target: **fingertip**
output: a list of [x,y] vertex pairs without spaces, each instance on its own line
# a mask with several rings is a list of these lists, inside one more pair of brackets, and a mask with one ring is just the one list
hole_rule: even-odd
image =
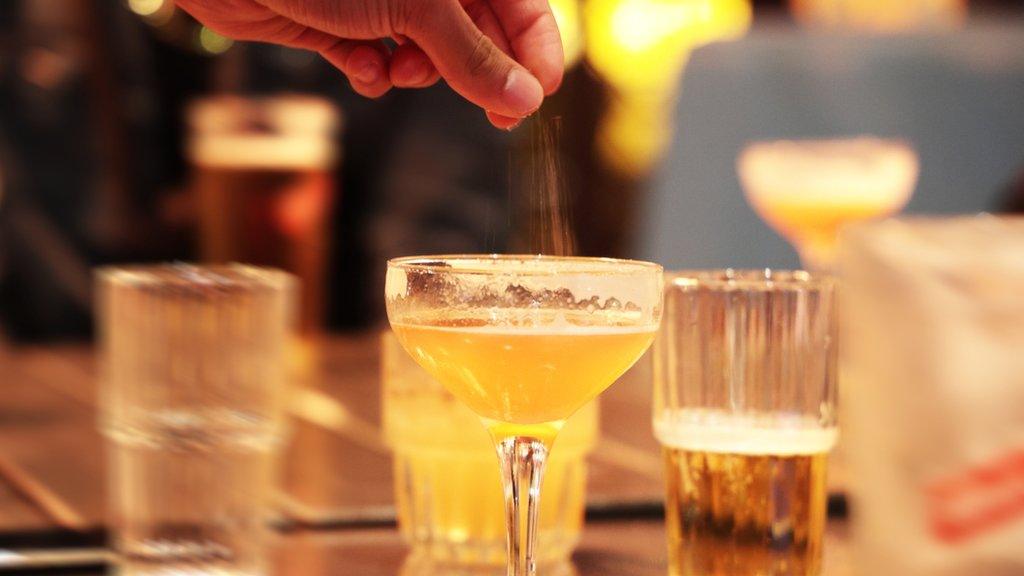
[[389,69],[391,81],[395,87],[409,88],[422,88],[434,84],[440,77],[434,65],[424,53],[416,45],[408,44],[398,48],[392,56]]
[[501,102],[512,116],[521,118],[531,114],[541,107],[544,96],[544,91],[540,83],[534,76],[523,69],[513,67],[508,74],[501,95]]
[[496,127],[503,130],[510,131],[516,128],[522,123],[523,119],[505,116],[490,111],[486,111],[486,115],[491,124]]
[[549,74],[545,80],[541,80],[541,84],[544,89],[545,96],[549,96],[557,92],[561,86],[564,78],[564,74],[563,70],[560,66],[555,74]]
[[381,44],[346,41],[340,41],[328,49],[322,52],[323,56],[337,68],[344,73],[356,93],[369,98],[377,98],[387,93],[393,87],[389,75],[386,48]]
[[365,96],[369,98],[378,98],[391,91],[391,84],[387,82],[379,82],[375,84],[363,84],[349,77],[348,82],[354,91],[361,96]]
[[352,50],[347,60],[345,68],[353,79],[364,85],[376,85],[387,79],[386,63],[384,57],[379,51],[367,46],[358,46]]
[[549,96],[557,91],[560,87],[564,78],[564,57],[559,45],[558,54],[553,54],[544,60],[542,64],[530,70],[540,83],[544,91],[545,96]]

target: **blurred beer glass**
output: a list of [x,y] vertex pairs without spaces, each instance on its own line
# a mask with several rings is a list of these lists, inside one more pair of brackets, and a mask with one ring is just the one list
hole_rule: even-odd
[[834,330],[834,283],[830,278],[801,272],[723,270],[684,272],[667,275],[662,327],[654,346],[654,432],[663,447],[667,487],[666,514],[670,563],[669,572],[674,576],[818,575],[826,516],[826,456],[837,440]]
[[197,267],[184,265],[106,269],[97,274],[101,320],[103,376],[100,425],[108,451],[110,518],[122,575],[187,574],[266,575],[265,555],[267,502],[272,486],[275,455],[284,435],[283,388],[286,343],[294,299],[294,280],[283,272],[243,266]]
[[849,223],[888,216],[902,209],[910,199],[918,176],[918,159],[914,150],[905,142],[864,137],[850,139],[755,142],[747,146],[738,159],[737,168],[748,202],[763,221],[788,240],[798,252],[804,267],[814,270],[828,271],[834,268],[839,230]]
[[226,96],[199,100],[191,106],[188,115],[190,134],[188,153],[193,169],[193,187],[199,210],[201,259],[208,263],[238,262],[277,267],[292,273],[301,280],[300,332],[305,336],[314,336],[323,323],[329,222],[334,190],[332,174],[338,155],[335,136],[339,128],[340,114],[330,101],[308,96],[284,96],[257,98]]
[[[458,401],[412,359],[389,330],[382,335],[383,418],[385,434],[394,455],[395,494],[399,527],[404,537],[413,547],[414,559],[409,568],[429,566],[504,574],[507,557],[504,498],[493,443],[478,416]],[[539,522],[538,560],[546,571],[562,572],[579,539],[584,517],[587,467],[586,456],[593,449],[598,433],[598,403],[590,402],[569,419],[561,433],[545,474]]]

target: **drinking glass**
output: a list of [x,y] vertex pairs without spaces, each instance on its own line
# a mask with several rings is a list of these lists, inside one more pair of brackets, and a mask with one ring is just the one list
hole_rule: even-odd
[[826,518],[826,456],[837,440],[834,282],[831,278],[802,272],[720,270],[672,273],[666,281],[665,314],[654,348],[654,432],[663,447],[667,487],[666,514],[671,576],[712,576],[817,575],[820,570],[822,541]]
[[509,576],[527,576],[535,573],[535,547],[541,483],[549,451],[565,420],[615,381],[642,355],[653,339],[661,315],[662,271],[659,265],[635,261],[589,258],[497,255],[404,257],[389,262],[386,280],[386,300],[390,324],[400,342],[415,360],[482,419],[498,451],[506,505]]
[[968,0],[901,0],[895,3],[888,0],[790,0],[789,4],[796,21],[806,26],[847,33],[856,32],[894,33],[899,32],[924,32],[941,30],[960,26],[966,21],[968,14]]
[[[450,571],[463,566],[484,573],[505,563],[505,537],[504,510],[499,471],[495,465],[493,444],[477,415],[461,403],[407,354],[391,331],[387,331],[381,336],[383,425],[386,440],[393,452],[395,490],[399,530],[423,565],[443,566]],[[580,536],[584,517],[587,470],[586,457],[595,445],[598,433],[598,403],[592,400],[570,417],[558,437],[558,447],[547,464],[544,481],[545,498],[540,506],[537,560],[547,574],[556,563],[567,562]]]
[[336,138],[341,122],[340,113],[332,102],[315,96],[288,95],[259,97],[219,96],[200,99],[190,105],[187,117],[189,129],[187,152],[192,169],[191,184],[199,215],[199,247],[203,263],[241,262],[254,265],[278,267],[296,275],[301,280],[298,325],[302,336],[316,336],[323,327],[331,209],[335,193],[333,173],[341,153]]
[[798,252],[804,267],[819,271],[831,271],[835,263],[839,229],[852,222],[881,218],[899,211],[910,199],[918,174],[918,158],[913,148],[901,141],[862,137],[849,139],[757,142],[749,144],[738,158],[737,167],[747,200],[764,222],[789,241]]
[[100,426],[108,452],[110,517],[121,573],[129,575],[187,574],[229,574],[256,576],[267,574],[265,554],[267,505],[270,498],[276,453],[284,437],[283,387],[285,375],[285,351],[293,311],[295,284],[291,277],[279,271],[241,266],[204,267],[169,265],[106,269],[98,273],[102,371]]

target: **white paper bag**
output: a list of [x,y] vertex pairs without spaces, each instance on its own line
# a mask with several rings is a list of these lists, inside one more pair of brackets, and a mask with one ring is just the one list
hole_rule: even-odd
[[858,573],[864,576],[1024,576],[1024,219],[981,217],[894,220],[855,227],[844,235],[841,258],[843,317],[843,432],[847,451],[856,549],[854,556]]

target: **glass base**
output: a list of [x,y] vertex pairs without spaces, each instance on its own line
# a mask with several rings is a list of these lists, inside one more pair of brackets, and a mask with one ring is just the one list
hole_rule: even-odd
[[[468,542],[460,542],[439,540],[420,540],[415,542],[412,554],[437,565],[484,569],[500,567],[503,572],[508,559],[507,543],[503,540]],[[537,563],[540,568],[547,569],[567,562],[578,541],[575,536],[546,534],[542,532],[538,541],[538,552]]]
[[[507,576],[507,569],[504,562],[495,564],[468,564],[447,562],[439,559],[428,551],[424,550],[413,550],[405,560],[399,576]],[[543,576],[579,576],[570,560],[566,559],[547,563],[541,563],[538,567]],[[503,561],[506,553],[503,546],[499,552]]]

